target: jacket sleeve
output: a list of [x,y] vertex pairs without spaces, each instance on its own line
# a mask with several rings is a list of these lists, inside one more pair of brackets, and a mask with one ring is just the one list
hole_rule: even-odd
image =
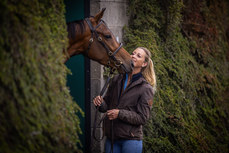
[[108,110],[108,106],[110,103],[111,96],[113,91],[113,86],[116,79],[116,77],[114,77],[111,81],[111,82],[105,95],[103,98],[104,99],[103,103],[99,106],[99,111],[103,113],[104,113]]
[[146,123],[150,116],[150,111],[152,107],[153,99],[153,91],[151,85],[150,87],[146,87],[148,88],[143,93],[140,98],[138,102],[136,112],[135,111],[131,111],[122,109],[120,109],[118,118],[125,122],[135,125],[142,125]]

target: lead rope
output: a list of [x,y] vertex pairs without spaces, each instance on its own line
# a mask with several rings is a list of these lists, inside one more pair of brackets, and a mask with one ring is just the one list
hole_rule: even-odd
[[[102,123],[106,116],[106,112],[100,120],[98,124],[96,126],[97,120],[97,116],[99,111],[99,107],[97,105],[96,109],[94,122],[93,127],[93,137],[97,142],[101,142],[99,141],[103,140],[104,136],[104,132],[103,130],[103,134],[101,138],[97,138],[96,136],[96,132],[95,132],[97,127]],[[110,71],[107,79],[102,89],[99,94],[102,98],[104,94],[109,85],[111,78],[113,77],[114,69],[111,69],[110,67]],[[112,153],[113,153],[113,149],[112,148]],[[103,127],[104,129],[104,124]]]

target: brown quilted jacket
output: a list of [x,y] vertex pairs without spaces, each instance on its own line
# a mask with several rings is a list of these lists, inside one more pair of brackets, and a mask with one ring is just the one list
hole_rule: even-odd
[[[109,87],[103,102],[99,109],[101,112],[105,112],[108,110],[116,108],[120,110],[119,114],[117,119],[113,120],[113,140],[122,139],[126,139],[143,140],[143,132],[142,127],[150,117],[150,111],[152,106],[153,100],[153,89],[151,85],[142,77],[135,81],[130,83],[126,88],[124,92],[121,95],[121,88],[123,80],[124,75],[118,75],[113,78],[111,83]],[[105,118],[105,135],[111,139],[111,121],[107,118]]]

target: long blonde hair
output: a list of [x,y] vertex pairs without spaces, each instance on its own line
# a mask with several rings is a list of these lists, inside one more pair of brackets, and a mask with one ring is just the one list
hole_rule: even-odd
[[142,69],[142,73],[147,82],[149,82],[153,88],[154,93],[156,90],[156,77],[154,69],[154,65],[152,60],[151,57],[151,53],[147,48],[143,47],[137,47],[139,48],[143,50],[144,50],[144,51],[146,54],[145,58],[145,62],[147,62],[147,66],[143,68]]

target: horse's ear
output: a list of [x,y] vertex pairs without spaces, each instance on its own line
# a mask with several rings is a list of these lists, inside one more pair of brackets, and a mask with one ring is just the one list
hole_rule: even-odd
[[96,22],[98,22],[103,16],[104,12],[106,9],[107,8],[102,8],[102,9],[99,13],[94,16],[96,17],[94,17]]

